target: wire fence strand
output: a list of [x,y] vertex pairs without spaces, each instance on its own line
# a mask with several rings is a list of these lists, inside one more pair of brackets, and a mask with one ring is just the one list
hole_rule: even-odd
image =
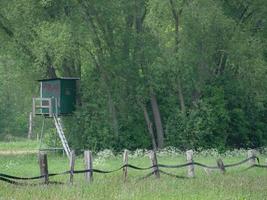
[[[189,177],[177,175],[169,172],[164,171],[158,168],[174,169],[183,168],[192,165],[201,166],[199,167],[210,169],[221,169],[217,166],[210,166],[202,163],[196,162],[188,162],[190,163],[186,163],[177,165],[172,165],[160,164],[154,165],[147,167],[139,167],[134,165],[128,164],[123,165],[120,167],[116,169],[112,170],[90,169],[82,170],[76,170],[72,171],[73,174],[81,174],[91,172],[97,173],[108,174],[120,171],[121,170],[126,167],[136,170],[143,171],[155,168],[157,169],[140,178],[141,181],[141,179],[145,179],[151,176],[157,172],[157,171],[165,175],[177,178],[180,178],[185,179]],[[22,177],[10,175],[2,173],[0,173],[0,181],[2,181],[10,184],[19,185],[41,185],[45,183],[30,183],[24,181],[33,180],[38,180],[42,179],[46,176],[45,175],[40,176],[26,177]],[[253,156],[236,163],[228,164],[224,165],[225,168],[236,167],[244,164],[253,159],[257,159],[258,163],[259,164],[254,164],[250,166],[243,170],[241,171],[245,171],[254,168],[267,168],[267,165],[260,165],[259,158],[255,156]],[[70,170],[58,173],[51,173],[47,175],[48,177],[52,177],[62,175],[66,175],[71,173],[72,172]],[[49,184],[65,184],[61,182],[52,181],[49,181]],[[16,181],[19,180],[21,181]]]

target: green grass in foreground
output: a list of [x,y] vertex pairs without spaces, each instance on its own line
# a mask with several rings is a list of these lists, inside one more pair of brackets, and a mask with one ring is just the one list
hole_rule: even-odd
[[[245,172],[241,172],[247,165],[237,168],[229,169],[225,175],[215,172],[208,176],[202,168],[196,167],[196,178],[183,180],[161,175],[161,179],[157,180],[153,177],[145,180],[137,180],[150,171],[137,171],[130,169],[129,174],[128,181],[123,184],[122,171],[107,175],[99,174],[94,173],[94,182],[90,185],[85,182],[82,174],[74,176],[74,185],[68,185],[68,175],[51,178],[51,180],[55,180],[65,182],[65,185],[31,186],[14,186],[0,181],[0,200],[39,199],[67,200],[78,199],[138,199],[152,200],[159,199],[180,199],[213,200],[217,199],[228,200],[253,200],[257,199],[262,200],[267,199],[267,169],[251,169]],[[21,176],[34,176],[39,174],[39,168],[37,162],[37,156],[33,154],[32,155],[0,156],[0,173],[4,173]],[[67,158],[58,155],[48,154],[49,170],[51,173],[64,171],[69,169]],[[94,168],[101,169],[115,169],[121,165],[121,155],[116,157],[104,159],[98,158],[94,159]],[[185,163],[185,155],[177,155],[173,156],[167,155],[158,157],[159,163],[166,164],[170,164]],[[129,163],[138,166],[145,167],[151,165],[148,157],[139,156],[134,158],[129,158]],[[214,165],[216,158],[212,157],[196,156],[195,160],[205,163]],[[178,175],[186,175],[186,168],[181,169],[165,169],[166,171],[174,173]],[[230,163],[242,160],[243,156],[232,158],[223,157],[224,163]],[[76,169],[83,169],[83,164],[82,155],[76,159]],[[267,157],[262,155],[261,160],[264,161]]]

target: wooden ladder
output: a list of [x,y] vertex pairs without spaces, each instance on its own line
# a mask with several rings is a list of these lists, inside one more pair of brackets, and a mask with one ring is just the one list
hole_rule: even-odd
[[62,129],[61,119],[55,115],[53,115],[54,120],[57,132],[59,136],[65,152],[69,159],[70,159],[70,149],[68,143],[64,134],[63,127]]

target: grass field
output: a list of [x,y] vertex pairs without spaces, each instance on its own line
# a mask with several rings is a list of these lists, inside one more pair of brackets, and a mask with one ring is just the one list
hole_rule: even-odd
[[[206,200],[213,199],[234,200],[257,199],[262,200],[267,199],[267,169],[261,169],[255,168],[241,172],[249,165],[245,164],[240,167],[229,169],[225,175],[215,171],[209,175],[200,167],[196,167],[196,177],[191,179],[179,179],[162,175],[159,180],[153,177],[143,180],[138,179],[151,171],[137,171],[129,168],[129,174],[128,181],[124,184],[121,171],[106,175],[94,173],[94,181],[91,185],[84,181],[84,175],[80,174],[74,176],[74,185],[68,183],[69,175],[55,177],[50,179],[64,182],[67,184],[61,185],[29,186],[15,186],[4,182],[0,182],[0,200],[35,199],[51,199],[55,200],[60,199],[124,199],[163,199],[201,199]],[[0,155],[0,173],[5,173],[20,176],[32,176],[39,175],[39,168],[36,154],[14,155]],[[94,156],[94,168],[101,169],[115,169],[122,165],[122,155],[113,156],[109,151],[106,151]],[[53,173],[69,170],[68,162],[67,158],[61,155],[50,153],[48,157],[49,172]],[[185,155],[181,152],[163,152],[158,154],[158,161],[162,164],[176,164],[185,162]],[[215,165],[219,155],[214,151],[204,151],[195,155],[195,160],[206,164]],[[150,165],[149,158],[139,150],[129,156],[129,163],[141,167],[146,167]],[[221,156],[225,163],[233,163],[242,160],[246,158],[245,151],[235,151]],[[179,175],[186,175],[186,168],[180,169],[166,169],[164,170]],[[82,156],[77,156],[75,169],[84,169]],[[267,155],[260,155],[260,160],[265,162]]]
[[18,141],[2,142],[0,142],[0,151],[26,151],[37,150],[39,146],[38,142],[37,141],[33,141],[23,140],[22,139]]

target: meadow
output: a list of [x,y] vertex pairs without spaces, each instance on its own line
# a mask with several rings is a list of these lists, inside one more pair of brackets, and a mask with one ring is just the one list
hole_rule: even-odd
[[[94,179],[93,183],[86,182],[83,174],[74,174],[74,185],[69,184],[69,175],[64,175],[50,178],[51,181],[60,181],[65,184],[61,185],[21,186],[8,184],[4,182],[0,182],[0,200],[39,199],[67,200],[76,199],[142,199],[148,200],[161,199],[189,199],[206,200],[213,199],[232,200],[267,199],[267,169],[253,168],[244,172],[244,170],[248,165],[247,163],[239,167],[227,169],[226,174],[222,175],[219,171],[215,170],[208,175],[203,168],[196,166],[195,171],[197,177],[189,179],[182,179],[171,177],[161,174],[160,180],[154,177],[150,177],[146,179],[139,179],[152,170],[142,171],[137,171],[133,169],[129,169],[128,174],[128,180],[124,183],[122,171],[123,170],[109,174],[100,174],[94,173]],[[22,154],[0,155],[0,173],[3,173],[27,177],[39,175],[39,170],[37,154],[32,153],[30,154]],[[194,158],[195,161],[211,165],[216,165],[216,159],[220,157],[227,164],[237,162],[246,158],[246,150],[240,150],[231,151],[220,154],[215,150],[203,150],[195,153]],[[105,150],[94,154],[93,168],[107,170],[116,169],[122,165],[122,154],[115,155],[109,150]],[[164,164],[180,164],[186,162],[185,153],[173,148],[167,148],[157,154],[159,163]],[[69,170],[69,162],[66,156],[59,153],[48,153],[48,165],[50,174]],[[150,161],[145,150],[137,150],[129,154],[129,163],[141,167],[147,167],[151,165]],[[78,155],[76,159],[75,170],[84,169],[83,159],[83,155]],[[188,169],[183,168],[179,169],[163,169],[166,171],[179,175],[186,175]],[[261,164],[265,164],[267,156],[266,151],[259,155]],[[8,151],[6,143],[3,148]],[[35,183],[39,181],[28,181],[31,183]],[[29,147],[35,147],[32,143]]]

